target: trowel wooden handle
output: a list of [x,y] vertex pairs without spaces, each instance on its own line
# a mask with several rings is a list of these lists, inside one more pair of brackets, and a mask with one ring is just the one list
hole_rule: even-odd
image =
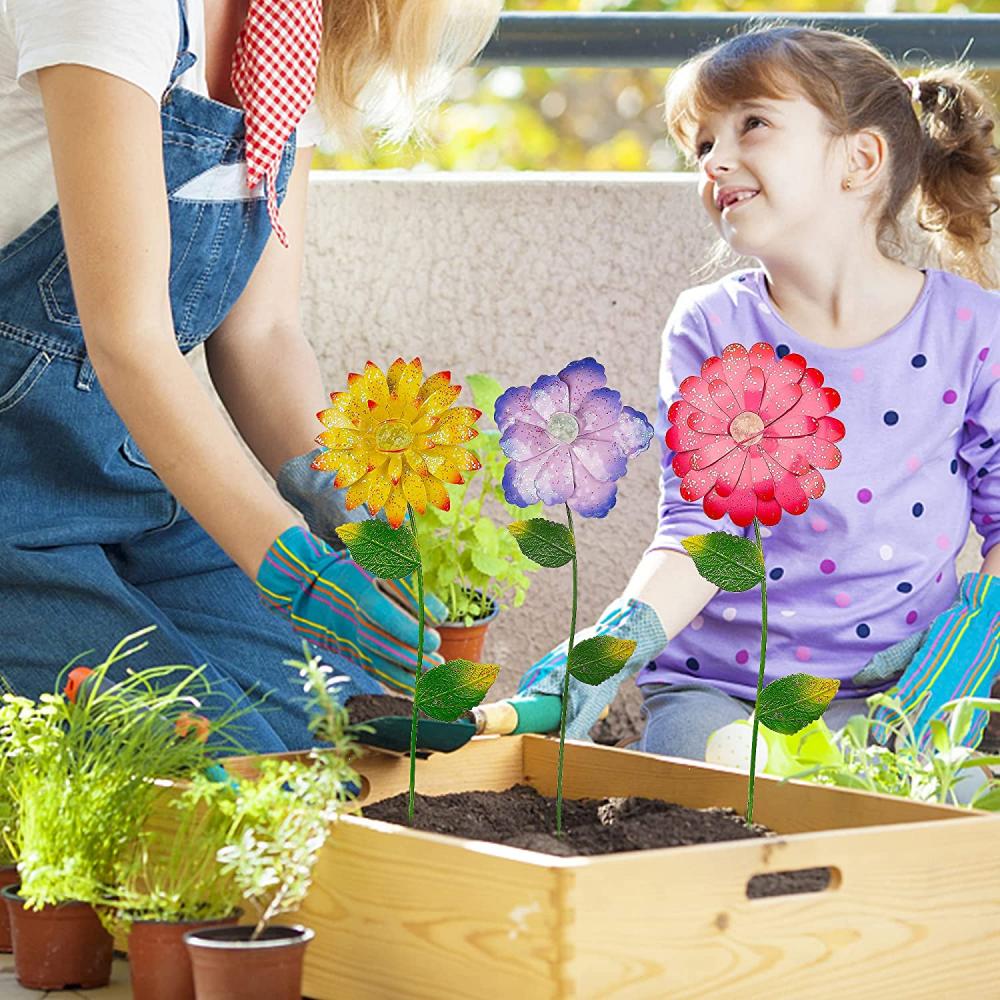
[[472,714],[476,727],[477,734],[489,734],[506,735],[514,732],[517,727],[519,720],[517,710],[511,702],[505,700],[481,705],[472,708]]
[[[484,704],[473,708],[471,713],[478,734],[549,733],[559,730],[561,699],[556,695],[527,695],[507,700]],[[605,718],[609,708],[605,708],[600,717]]]

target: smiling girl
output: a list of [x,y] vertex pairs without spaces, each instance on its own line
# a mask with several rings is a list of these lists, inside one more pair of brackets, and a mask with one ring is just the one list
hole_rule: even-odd
[[[715,47],[677,69],[666,90],[666,116],[671,135],[697,167],[700,203],[721,238],[717,259],[733,251],[759,263],[681,293],[664,332],[658,409],[660,433],[683,380],[729,344],[768,343],[776,356],[802,355],[842,392],[843,463],[802,517],[785,518],[773,534],[766,529],[770,606],[766,681],[799,670],[840,680],[840,691],[826,718],[834,726],[864,707],[863,698],[899,679],[900,696],[908,707],[929,692],[920,727],[948,697],[987,693],[1000,665],[1000,305],[989,248],[999,155],[992,141],[994,119],[982,91],[961,70],[930,70],[909,81],[868,42],[839,33],[791,26],[750,32]],[[647,722],[639,750],[702,759],[711,732],[752,712],[760,637],[759,594],[719,592],[699,575],[680,540],[719,528],[698,503],[682,501],[670,450],[664,450],[658,529],[622,596],[610,606],[592,631],[637,640],[629,669],[596,689],[571,681],[568,734],[584,737],[627,671],[638,674]],[[915,194],[918,223],[931,233],[944,269],[910,266],[900,255],[900,216]],[[522,678],[521,693],[556,697],[565,671],[565,644],[545,657]],[[967,536],[970,514],[983,539],[983,567],[956,586],[955,560]],[[980,712],[968,740],[977,741],[985,719]],[[698,499],[715,488],[710,474]]]

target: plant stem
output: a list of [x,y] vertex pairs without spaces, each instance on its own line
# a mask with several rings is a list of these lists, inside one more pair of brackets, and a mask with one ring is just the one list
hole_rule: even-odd
[[419,549],[416,517],[411,507],[408,507],[414,544],[418,556],[416,573],[418,604],[417,611],[418,633],[413,706],[411,723],[410,746],[409,794],[408,803],[408,824],[412,826],[414,814],[415,790],[415,772],[418,714],[416,686],[422,676],[424,636],[425,627],[424,584],[422,562]]
[[[762,624],[759,667],[753,724],[750,756],[747,806],[745,819],[747,826],[752,826],[756,767],[756,751],[758,739],[759,723],[757,708],[763,687],[765,670],[767,627],[767,606],[766,569],[761,584],[762,614]],[[762,563],[764,563],[764,555],[758,518],[753,521],[757,545],[760,550]]]
[[564,766],[565,736],[569,695],[569,661],[574,645],[578,605],[578,565],[575,536],[571,511],[567,503],[566,508],[567,522],[573,545],[572,570],[572,599],[571,622],[567,650],[567,665],[564,675],[561,702],[557,778],[556,837],[562,836],[563,774]]

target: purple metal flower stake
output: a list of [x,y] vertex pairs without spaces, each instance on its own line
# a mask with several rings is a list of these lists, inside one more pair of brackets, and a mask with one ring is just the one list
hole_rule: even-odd
[[524,508],[542,501],[546,506],[565,505],[567,525],[540,518],[515,522],[508,527],[524,554],[542,566],[557,567],[572,562],[572,610],[567,655],[567,668],[563,681],[558,760],[556,834],[562,834],[562,795],[566,721],[570,675],[587,684],[598,685],[621,670],[634,652],[635,642],[599,635],[574,646],[578,599],[578,564],[572,511],[586,517],[605,517],[617,500],[617,481],[626,474],[627,459],[647,448],[654,430],[643,413],[622,404],[619,392],[606,387],[605,368],[590,356],[567,365],[557,376],[543,375],[531,386],[510,387],[496,402],[495,419],[502,436],[499,444],[509,460],[502,481],[508,502]]

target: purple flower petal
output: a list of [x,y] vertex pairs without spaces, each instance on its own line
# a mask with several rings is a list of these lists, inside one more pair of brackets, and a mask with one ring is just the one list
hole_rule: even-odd
[[547,459],[547,455],[543,454],[527,462],[509,461],[504,470],[502,483],[507,501],[515,506],[528,507],[541,501],[534,486],[536,474]]
[[575,488],[574,472],[570,449],[566,446],[560,446],[547,453],[544,462],[535,476],[534,485],[540,499],[547,505],[563,504],[573,496]]
[[500,440],[501,449],[508,458],[514,461],[521,462],[528,461],[555,447],[556,443],[543,428],[526,423],[515,422],[504,431]]
[[544,427],[544,421],[535,411],[531,403],[531,391],[528,386],[516,386],[508,389],[496,400],[494,415],[496,424],[501,432],[515,421]]
[[653,428],[649,421],[643,413],[629,406],[623,406],[615,436],[615,442],[625,455],[630,457],[646,449],[653,435]]
[[574,414],[579,422],[581,436],[609,427],[616,425],[621,413],[621,399],[619,391],[608,388],[600,388],[590,392],[575,410]]
[[602,440],[596,437],[580,437],[570,446],[574,457],[592,477],[602,482],[616,480],[625,474],[627,467],[626,457],[613,440]]
[[591,476],[580,462],[574,462],[576,488],[572,497],[567,501],[570,507],[583,517],[605,517],[615,504],[617,497],[617,481],[602,482]]
[[605,368],[591,356],[570,363],[559,374],[559,378],[565,383],[569,390],[569,405],[565,408],[575,413],[576,409],[582,404],[587,394],[606,385]]
[[531,404],[543,423],[549,419],[553,413],[561,411],[568,411],[570,406],[570,394],[567,385],[557,376],[546,375],[541,377],[534,382],[531,388]]

